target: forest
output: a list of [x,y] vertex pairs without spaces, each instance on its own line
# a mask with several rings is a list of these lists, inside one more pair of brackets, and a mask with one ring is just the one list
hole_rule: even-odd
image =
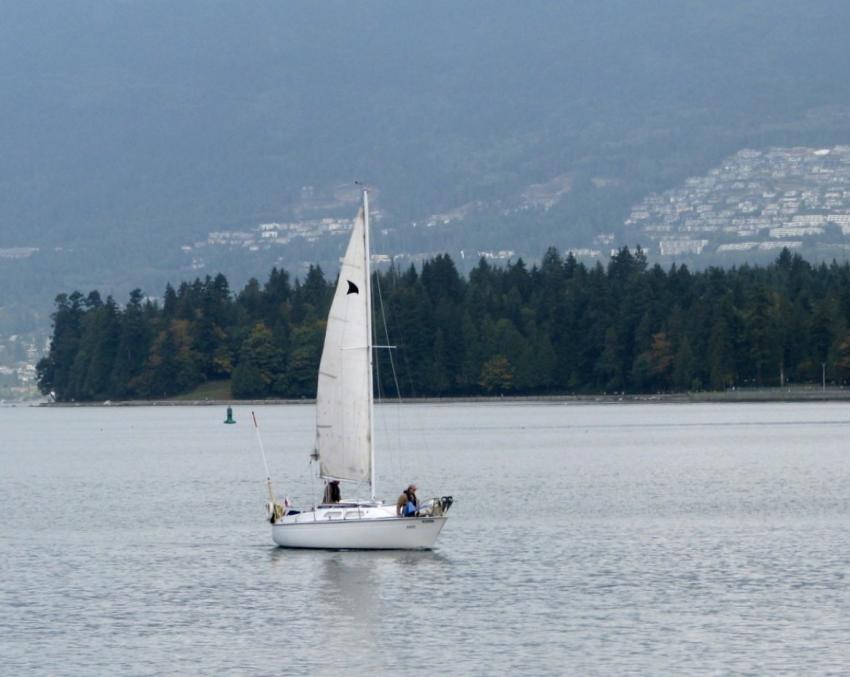
[[[521,259],[500,267],[483,260],[464,278],[448,255],[439,255],[405,271],[391,267],[373,274],[375,344],[393,347],[376,350],[376,388],[378,396],[431,396],[650,393],[820,382],[823,375],[834,384],[850,380],[850,263],[812,264],[784,249],[773,264],[691,271],[685,266],[650,266],[642,250],[619,249],[606,264],[586,265],[549,248],[539,264],[529,268]],[[39,388],[61,401],[167,398],[187,393],[205,382],[229,380],[233,398],[309,398],[314,396],[326,317],[336,282],[313,265],[302,280],[274,267],[264,285],[252,278],[240,292],[232,292],[223,274],[167,287],[160,302],[135,289],[124,307],[96,291],[56,296],[51,348],[37,366]]]

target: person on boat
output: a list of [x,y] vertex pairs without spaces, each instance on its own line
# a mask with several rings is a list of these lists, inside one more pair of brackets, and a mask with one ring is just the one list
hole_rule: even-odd
[[341,499],[341,495],[338,480],[332,480],[326,483],[323,499],[323,503],[327,504],[334,503],[339,503]]
[[417,488],[415,484],[411,484],[402,492],[397,501],[397,516],[406,517],[413,517],[417,515],[419,504],[415,493]]

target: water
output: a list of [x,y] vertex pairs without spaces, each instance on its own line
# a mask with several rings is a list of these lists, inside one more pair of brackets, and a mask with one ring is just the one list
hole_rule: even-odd
[[[434,552],[295,552],[272,548],[269,526],[263,522],[264,474],[247,407],[235,407],[238,426],[223,426],[224,407],[177,407],[70,409],[0,408],[0,672],[11,675],[156,674],[482,674],[839,674],[850,666],[850,589],[850,406],[827,404],[670,405],[483,404],[383,407],[377,438],[394,452],[380,454],[379,485],[389,501],[410,481],[417,481],[421,495],[454,494],[452,515]],[[313,436],[312,406],[257,408],[272,470],[280,492],[307,501],[312,493],[306,460]]]

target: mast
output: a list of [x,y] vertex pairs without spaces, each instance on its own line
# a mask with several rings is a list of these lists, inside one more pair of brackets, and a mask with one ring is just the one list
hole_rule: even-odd
[[376,481],[374,439],[374,399],[373,366],[372,308],[371,289],[371,272],[370,265],[371,261],[369,237],[369,215],[368,192],[365,186],[362,191],[362,203],[364,215],[364,250],[366,281],[365,287],[367,312],[366,317],[368,365],[368,405],[370,468],[370,482],[371,498],[374,502],[376,496]]

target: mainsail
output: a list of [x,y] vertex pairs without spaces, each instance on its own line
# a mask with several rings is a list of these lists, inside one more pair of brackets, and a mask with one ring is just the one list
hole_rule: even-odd
[[347,250],[344,256],[335,293],[329,314],[319,372],[317,396],[317,429],[316,450],[320,463],[320,475],[325,478],[371,482],[372,463],[371,454],[371,363],[369,274],[367,260],[367,203],[364,194],[364,203],[355,220]]

